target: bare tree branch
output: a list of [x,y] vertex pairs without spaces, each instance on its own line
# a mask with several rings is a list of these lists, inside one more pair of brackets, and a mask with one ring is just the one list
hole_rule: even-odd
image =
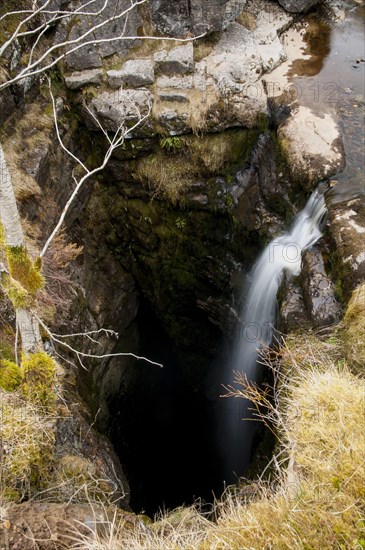
[[[128,16],[133,9],[140,5],[144,4],[148,0],[134,0],[130,6],[120,13],[115,14],[99,23],[92,26],[86,31],[78,37],[70,40],[65,40],[50,47],[37,59],[33,61],[33,52],[26,66],[15,76],[0,84],[0,90],[8,87],[25,78],[44,73],[56,65],[62,60],[66,58],[80,49],[91,45],[93,46],[104,43],[109,43],[123,41],[137,41],[144,40],[159,41],[164,40],[184,43],[201,38],[206,35],[206,32],[191,38],[181,38],[158,36],[125,36],[124,33],[126,25],[126,21],[122,32],[120,36],[116,36],[104,38],[95,38],[94,33],[109,24]],[[39,25],[37,29],[20,34],[15,32],[0,49],[0,57],[2,56],[6,48],[18,38],[22,36],[39,33],[44,33],[50,26],[50,22]],[[74,46],[67,50],[57,55],[51,62],[44,64],[47,58],[53,53],[61,49],[67,48],[70,46]],[[62,15],[62,18],[78,15],[85,15],[77,10],[71,12],[67,12]],[[86,14],[94,16],[100,15],[104,10],[108,0],[106,0],[103,8],[98,12]],[[52,25],[61,18],[52,19]],[[85,41],[90,35],[92,38]],[[33,19],[34,15],[28,17]],[[39,12],[43,12],[40,8]]]
[[98,355],[79,351],[60,339],[54,334],[51,331],[44,323],[40,318],[36,316],[38,321],[41,326],[51,339],[53,341],[64,347],[76,355],[79,360],[82,367],[86,370],[88,369],[82,364],[81,358],[102,359],[117,357],[127,356],[135,358],[135,359],[144,361],[148,363],[162,368],[164,366],[162,364],[151,360],[145,357],[136,355],[136,354],[129,352],[123,352],[102,354]]
[[[79,180],[75,179],[76,186],[63,209],[59,219],[54,229],[44,245],[39,257],[43,258],[56,234],[58,233],[65,219],[67,213],[84,183],[91,178],[104,169],[108,162],[114,150],[119,147],[123,143],[126,136],[139,126],[142,122],[148,118],[152,108],[151,104],[148,104],[148,110],[146,114],[142,116],[135,105],[138,121],[130,128],[124,130],[124,119],[111,140],[108,136],[109,147],[105,154],[104,158],[101,164],[92,170],[89,170],[80,159],[73,154],[64,144],[60,134],[58,124],[55,98],[52,92],[50,80],[48,80],[52,103],[57,137],[62,149],[82,167],[86,172]],[[107,131],[103,130],[104,136]],[[102,127],[99,122],[99,127]]]

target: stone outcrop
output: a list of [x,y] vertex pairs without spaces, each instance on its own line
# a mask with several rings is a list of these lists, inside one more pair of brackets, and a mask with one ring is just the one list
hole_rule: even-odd
[[193,45],[192,41],[188,43],[171,49],[158,51],[154,56],[154,60],[157,73],[168,74],[182,74],[191,73],[194,68]]
[[285,282],[285,296],[280,305],[280,325],[285,332],[289,332],[293,330],[305,328],[305,327],[310,325],[304,302],[303,292],[298,282],[291,280]]
[[[138,36],[138,29],[144,24],[137,8],[132,9],[129,0],[110,0],[106,3],[102,0],[96,0],[89,8],[91,12],[98,15],[85,17],[74,17],[72,21],[66,20],[56,29],[55,41],[59,42],[67,40],[74,41],[78,44],[86,45],[76,50],[74,44],[67,46],[69,50],[75,50],[66,57],[65,64],[65,69],[70,72],[88,70],[102,67],[104,59],[114,54],[122,57],[136,44],[136,40],[118,39],[116,37]],[[117,16],[127,10],[128,18]],[[91,32],[91,29],[95,26],[99,27]],[[92,43],[99,40],[97,44]]]
[[313,248],[305,252],[303,256],[303,261],[302,276],[305,300],[307,309],[315,325],[319,327],[325,327],[334,324],[339,321],[341,310],[334,294],[334,289],[331,281],[326,272],[322,255],[320,251],[317,247]]
[[342,280],[344,290],[352,290],[360,283],[365,280],[365,207],[363,197],[351,199],[349,202],[332,203],[330,199],[328,205],[331,235],[334,240],[336,249],[338,277]]
[[101,69],[90,69],[92,70],[78,71],[73,73],[65,76],[65,83],[68,88],[72,90],[77,90],[85,86],[93,84],[97,85],[102,83],[103,73]]
[[189,34],[197,36],[207,32],[219,31],[227,27],[228,24],[236,18],[243,9],[248,0],[228,0],[224,2],[220,0],[190,0],[187,2],[184,0],[177,0],[173,2],[169,0],[151,0],[150,5],[152,22],[159,33],[180,37],[184,37]]
[[[117,132],[121,126],[131,127],[137,123],[143,116],[147,115],[152,106],[153,95],[148,91],[143,89],[121,89],[114,92],[103,92],[97,97],[91,101],[90,107],[94,114],[103,125],[105,129],[111,132]],[[146,132],[146,127],[151,125],[149,121],[132,134],[135,137],[140,135],[144,136]],[[87,119],[91,128],[98,129],[98,127],[90,115]]]
[[143,86],[148,86],[153,83],[155,79],[154,72],[154,66],[151,59],[147,58],[148,59],[133,59],[125,62],[121,69],[107,71],[108,82],[111,88],[119,88],[122,86],[128,88],[137,88]]
[[[223,32],[214,46],[208,44],[204,46],[191,42],[177,46],[157,50],[153,57],[153,67],[150,60],[139,58],[127,61],[120,69],[107,70],[109,85],[113,88],[122,87],[127,89],[126,94],[118,91],[118,96],[105,91],[100,91],[100,95],[91,100],[91,108],[96,116],[120,121],[121,115],[125,110],[123,102],[133,88],[152,85],[154,81],[153,73],[157,74],[156,89],[149,88],[150,99],[154,101],[153,116],[154,123],[134,132],[134,137],[146,137],[148,129],[151,135],[164,131],[172,135],[200,131],[220,131],[232,127],[254,127],[260,117],[266,117],[268,113],[267,104],[267,96],[260,80],[262,74],[273,69],[285,59],[286,54],[277,34],[291,22],[291,17],[279,6],[265,0],[261,0],[260,4],[249,2],[237,21],[230,24],[229,29]],[[206,55],[194,62],[195,52],[200,47],[206,48]],[[112,131],[116,124],[108,122],[107,129]],[[141,108],[141,102],[137,98],[137,107]]]
[[326,179],[344,169],[345,163],[345,156],[340,131],[333,117],[325,112],[321,117],[317,115],[308,108],[300,105],[293,111],[291,115],[280,127],[278,131],[278,137],[284,151],[294,179],[301,182],[309,189],[317,182],[322,179]]
[[279,4],[284,7],[285,10],[292,13],[301,13],[309,11],[310,9],[319,4],[322,0],[278,0]]

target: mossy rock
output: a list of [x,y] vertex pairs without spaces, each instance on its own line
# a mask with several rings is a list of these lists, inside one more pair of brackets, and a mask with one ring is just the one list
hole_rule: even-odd
[[54,391],[54,387],[56,366],[54,360],[44,352],[38,352],[27,356],[23,358],[21,365],[23,380],[21,388],[23,394],[27,400],[44,409],[51,410],[54,408],[56,399]]
[[99,471],[98,466],[89,459],[79,455],[64,455],[58,462],[49,485],[50,485],[49,494],[53,500],[62,502],[66,501],[71,502],[85,503],[90,502],[101,502],[105,504],[112,503],[115,499],[116,488],[112,481],[108,479],[104,473]]
[[21,373],[20,369],[17,364],[11,361],[4,359],[0,360],[0,386],[3,390],[11,392],[18,388],[21,383],[22,379]]

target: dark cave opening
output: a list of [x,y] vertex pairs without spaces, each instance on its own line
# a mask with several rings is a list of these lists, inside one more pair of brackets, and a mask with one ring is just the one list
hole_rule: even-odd
[[131,487],[131,505],[134,510],[152,515],[160,509],[170,509],[185,504],[190,504],[199,498],[208,502],[212,501],[213,494],[219,494],[222,489],[220,459],[215,448],[214,425],[214,403],[208,401],[202,388],[191,387],[177,359],[172,343],[148,305],[144,303],[140,308],[138,316],[139,331],[143,340],[140,353],[148,358],[163,363],[163,369],[140,362],[131,367],[138,369],[138,377],[126,394],[114,396],[109,405],[111,420],[109,435],[124,467]]
[[[211,376],[198,387],[190,381],[177,359],[176,351],[171,341],[147,303],[142,303],[137,320],[142,342],[140,353],[148,358],[163,363],[163,368],[140,362],[133,363],[130,368],[138,369],[138,374],[128,391],[114,396],[109,403],[110,418],[109,435],[125,470],[130,486],[132,509],[138,513],[143,512],[151,516],[161,509],[172,509],[184,504],[189,505],[198,500],[203,504],[209,504],[221,495],[226,485],[236,481],[238,475],[242,475],[247,466],[227,477],[224,464],[224,433],[219,415],[228,411],[220,406],[222,388],[213,373],[214,382]],[[215,367],[211,365],[211,374]]]

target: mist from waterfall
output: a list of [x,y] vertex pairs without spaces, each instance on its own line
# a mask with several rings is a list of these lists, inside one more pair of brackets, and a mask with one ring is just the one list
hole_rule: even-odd
[[[253,266],[243,292],[243,302],[237,329],[235,344],[231,359],[226,366],[225,377],[225,385],[234,385],[234,372],[245,373],[249,381],[257,381],[257,361],[260,348],[270,345],[277,318],[277,294],[285,272],[295,276],[300,274],[303,252],[318,241],[322,234],[321,223],[326,213],[326,207],[323,194],[316,189],[310,197],[304,209],[295,217],[289,230],[281,236],[274,238],[265,248]],[[254,422],[241,420],[249,417],[249,403],[242,399],[226,398],[225,405],[223,439],[226,482],[231,484],[249,463],[254,431]]]

